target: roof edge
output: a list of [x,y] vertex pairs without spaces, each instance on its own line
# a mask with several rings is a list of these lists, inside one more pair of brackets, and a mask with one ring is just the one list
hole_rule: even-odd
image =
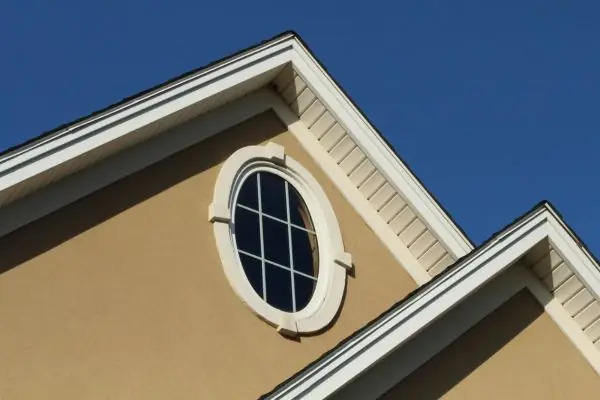
[[[298,34],[295,38],[301,47],[306,56],[310,58],[314,64],[320,68],[322,74],[347,102],[349,107],[367,128],[372,133],[380,140],[380,146],[387,150],[386,158],[401,169],[404,175],[409,177],[410,183],[419,188],[420,193],[420,201],[432,204],[438,217],[442,219],[445,225],[451,227],[453,239],[459,246],[461,251],[456,251],[458,258],[472,250],[476,245],[461,226],[457,223],[453,216],[443,206],[439,201],[427,188],[402,157],[391,143],[379,130],[350,95],[328,71],[325,66],[311,49],[309,45]],[[431,218],[424,217],[428,222]],[[458,246],[450,246],[455,249]]]
[[[520,257],[541,240],[552,235],[552,229],[543,228],[548,224],[557,224],[552,228],[561,230],[578,245],[587,258],[595,267],[596,278],[594,282],[582,280],[598,298],[600,294],[600,270],[596,259],[581,242],[549,201],[543,200],[490,237],[473,251],[461,258],[429,282],[410,293],[392,306],[314,361],[278,385],[269,392],[259,398],[264,399],[277,399],[289,396],[296,399],[295,393],[308,394],[317,386],[323,384],[329,379],[322,376],[319,380],[311,381],[312,376],[324,375],[324,371],[347,351],[353,351],[352,356],[343,362],[354,362],[360,355],[356,349],[361,346],[361,342],[369,342],[362,354],[372,351],[373,343],[382,340],[375,335],[384,336],[380,333],[385,325],[392,326],[387,334],[396,329],[402,329],[403,323],[398,317],[416,302],[435,292],[446,293],[456,286],[447,285],[450,280],[454,280],[456,284],[464,283],[468,279],[472,279],[472,275],[462,273],[471,265],[475,265],[496,247],[505,247],[511,240],[511,236],[517,236],[512,242],[517,244],[526,239],[524,235],[537,232],[533,239],[528,241],[529,248],[521,246],[522,253],[516,253]],[[422,329],[446,313],[440,312],[428,318]],[[483,281],[462,297],[455,299],[460,300],[495,277],[497,273],[487,281]],[[332,374],[337,373],[347,365],[336,364]],[[384,355],[361,368],[365,371],[376,361],[386,356]],[[394,348],[402,343],[395,343],[389,348]],[[583,268],[578,265],[573,265],[574,269]],[[457,281],[458,274],[464,275]],[[411,308],[413,315],[418,312]],[[483,268],[492,264],[483,264]],[[347,380],[354,379],[355,374]],[[389,324],[395,318],[395,323]]]
[[122,99],[114,103],[81,117],[53,128],[16,145],[12,146],[0,151],[0,164],[17,153],[25,151],[41,143],[84,126],[115,112],[136,102],[141,101],[155,94],[159,91],[164,90],[171,86],[175,86],[190,78],[209,72],[213,69],[221,67],[224,64],[234,61],[260,49],[271,46],[279,42],[295,38],[299,39],[298,33],[288,30],[248,47],[186,72]]

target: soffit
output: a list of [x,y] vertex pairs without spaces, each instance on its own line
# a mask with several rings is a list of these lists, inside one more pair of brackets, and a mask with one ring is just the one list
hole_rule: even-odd
[[290,66],[280,72],[273,82],[274,88],[294,113],[306,126],[354,185],[386,223],[402,244],[406,246],[432,278],[442,272],[458,258],[428,224],[426,220],[417,210],[414,203],[410,202],[396,182],[389,178],[385,170],[377,167],[373,155],[366,155],[366,151],[358,142],[344,125],[317,95],[309,82]]
[[[4,207],[49,185],[198,116],[206,113],[271,83],[292,110],[305,124],[348,177],[379,214],[393,232],[432,277],[438,274],[459,257],[467,253],[473,246],[443,210],[334,81],[328,75],[296,35],[285,34],[243,53],[150,91],[105,111],[95,114],[88,120],[80,121],[0,157],[0,207]],[[112,139],[98,140],[109,135],[112,131],[125,130],[131,114],[120,117],[132,103],[148,121],[142,124],[133,124],[131,129]],[[62,160],[65,148],[75,147],[84,141],[89,145],[86,151]],[[49,143],[54,146],[49,150],[42,150]],[[30,169],[26,162],[38,163]],[[68,139],[77,135],[77,141]],[[194,92],[210,93],[200,95]],[[58,147],[57,142],[65,143]]]
[[589,286],[585,284],[577,274],[572,264],[563,257],[558,249],[549,240],[544,240],[533,248],[530,252],[523,257],[521,263],[529,268],[534,275],[563,307],[568,314],[591,342],[595,345],[596,349],[600,350],[600,303]]

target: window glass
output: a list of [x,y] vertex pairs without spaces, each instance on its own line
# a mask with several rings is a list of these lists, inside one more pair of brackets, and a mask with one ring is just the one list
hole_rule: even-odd
[[257,174],[251,174],[245,181],[240,190],[238,194],[237,203],[249,207],[256,210],[258,207]]
[[260,171],[252,174],[244,181],[236,199],[233,223],[236,243],[241,263],[247,278],[258,295],[270,305],[286,312],[297,312],[309,303],[315,288],[318,272],[318,250],[317,239],[310,215],[304,201],[296,190],[288,181],[276,174],[264,171]]

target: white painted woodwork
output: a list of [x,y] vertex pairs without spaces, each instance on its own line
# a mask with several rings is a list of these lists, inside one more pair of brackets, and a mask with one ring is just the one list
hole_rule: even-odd
[[549,253],[548,253],[540,260],[533,266],[533,271],[538,278],[544,278],[548,276],[551,272],[551,270],[555,269],[562,260],[558,254],[552,249]]
[[563,304],[568,300],[574,296],[582,287],[583,289],[583,285],[576,275],[572,275],[569,279],[554,291],[554,295],[557,300],[562,304]]
[[437,241],[433,246],[424,253],[419,259],[427,270],[431,269],[435,263],[441,259],[446,253],[446,251],[442,245]]
[[290,108],[299,116],[303,114],[312,104],[316,100],[316,96],[309,87],[305,87],[300,93],[296,99],[290,104]]
[[[443,247],[432,231],[427,231],[426,226],[413,209],[376,168],[373,163],[336,120],[334,116],[321,100],[317,98],[299,75],[286,69],[274,81],[274,86],[292,110],[319,141],[323,147],[375,209],[392,230],[416,258],[423,256],[429,265],[422,265],[426,269],[435,266],[435,273],[439,273],[455,260]],[[439,258],[431,259],[431,255],[425,256],[428,251]],[[440,246],[444,251],[440,253]]]
[[433,235],[429,230],[425,230],[408,248],[415,257],[419,258],[436,242],[436,238]]
[[372,197],[378,189],[382,187],[385,182],[385,178],[383,176],[379,171],[375,171],[359,188],[362,194],[368,199]]
[[384,205],[388,203],[396,193],[396,192],[393,188],[389,183],[385,182],[376,192],[371,198],[370,201],[371,205],[378,211],[380,211]]
[[600,340],[600,319],[595,320],[590,326],[585,329],[584,332],[588,337],[591,341],[596,342],[599,338]]
[[356,147],[355,143],[352,140],[348,135],[345,135],[333,148],[330,153],[330,155],[338,165],[344,158],[349,155],[352,150]]
[[386,204],[383,207],[379,212],[379,213],[386,223],[390,223],[391,220],[401,212],[403,208],[407,206],[404,200],[396,193],[393,198]]
[[331,128],[336,121],[331,113],[326,110],[317,120],[309,130],[319,139]]
[[346,133],[343,129],[339,124],[336,123],[321,137],[320,142],[325,150],[329,152],[346,134]]
[[594,301],[588,305],[581,311],[574,318],[581,328],[584,329],[591,325],[592,323],[600,317],[600,304],[596,301]]
[[320,116],[325,112],[325,108],[321,102],[317,98],[301,116],[301,119],[308,128],[310,129]]
[[410,247],[413,243],[420,235],[426,231],[425,225],[417,218],[404,230],[400,233],[399,237],[401,241]]
[[558,287],[574,274],[565,263],[561,262],[557,267],[553,269],[551,273],[545,278],[544,277],[543,282],[546,286],[546,287],[552,291]]
[[297,75],[294,80],[281,92],[281,95],[287,104],[291,104],[306,87],[306,84],[302,78]]
[[350,175],[352,171],[353,171],[365,160],[366,156],[359,147],[354,147],[350,152],[339,164],[342,169],[346,175]]
[[578,313],[585,307],[593,301],[593,297],[587,288],[584,288],[576,294],[569,300],[564,304],[566,310],[572,317]]
[[429,272],[431,276],[435,277],[436,276],[450,266],[455,261],[450,254],[446,253],[439,261],[434,264],[428,272]]
[[284,91],[292,82],[297,76],[296,72],[294,70],[291,66],[289,66],[284,68],[273,80],[272,83],[276,91],[280,93]]
[[410,207],[405,207],[399,214],[394,217],[390,223],[390,226],[396,235],[398,235],[417,217]]

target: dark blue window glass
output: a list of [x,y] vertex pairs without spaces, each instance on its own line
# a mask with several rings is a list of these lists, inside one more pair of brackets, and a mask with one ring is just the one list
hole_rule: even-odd
[[233,226],[236,244],[242,266],[249,281],[257,294],[270,305],[286,312],[294,312],[306,307],[312,297],[318,276],[318,251],[317,240],[311,217],[305,204],[298,192],[291,184],[279,175],[264,171],[260,171],[248,176],[240,188],[234,210]]

